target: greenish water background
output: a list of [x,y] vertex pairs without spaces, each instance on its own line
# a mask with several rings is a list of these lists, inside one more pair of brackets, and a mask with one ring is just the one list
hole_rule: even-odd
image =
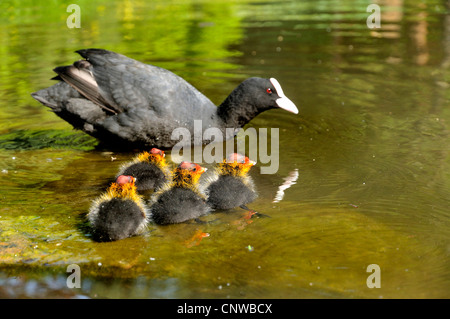
[[[0,298],[94,297],[115,298],[449,298],[450,278],[450,156],[450,27],[449,2],[441,0],[415,1],[376,1],[382,8],[381,29],[369,30],[366,25],[368,1],[77,1],[81,8],[81,29],[69,29],[66,25],[68,1],[11,1],[0,1],[0,248]],[[96,243],[91,240],[84,218],[92,200],[102,192],[120,164],[134,155],[96,148],[98,142],[68,125],[30,97],[30,93],[53,84],[51,68],[78,60],[75,50],[90,47],[109,49],[170,70],[185,78],[218,105],[244,79],[251,76],[276,77],[287,95],[301,109],[298,116],[277,110],[266,112],[254,119],[247,127],[280,129],[280,166],[277,174],[261,175],[257,165],[251,172],[260,195],[251,207],[272,217],[247,221],[240,210],[208,216],[209,224],[183,224],[164,227],[151,226],[147,234],[112,243]],[[82,288],[66,288],[66,267],[71,263],[80,265]],[[381,288],[368,289],[366,267],[377,263],[381,270]],[[285,189],[283,199],[274,201],[286,177],[298,173],[296,183]],[[199,230],[211,235],[198,242],[189,242]]]

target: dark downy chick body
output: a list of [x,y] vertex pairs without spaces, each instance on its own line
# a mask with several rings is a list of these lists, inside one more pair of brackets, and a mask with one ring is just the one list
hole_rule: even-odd
[[143,199],[137,192],[133,177],[129,176],[119,176],[120,183],[113,182],[106,192],[93,201],[87,216],[93,230],[94,239],[98,241],[115,241],[136,235],[142,233],[145,229],[148,222],[148,209]]
[[143,152],[137,155],[133,160],[122,165],[116,177],[116,178],[121,175],[129,176],[133,176],[136,180],[135,184],[139,192],[149,190],[156,190],[169,180],[170,172],[167,162],[165,160],[165,155],[163,151],[153,147],[149,152]]
[[198,184],[200,176],[207,170],[196,163],[182,162],[173,172],[172,181],[167,183],[157,192],[152,197],[152,202],[150,210],[152,220],[157,224],[164,225],[184,222],[193,219],[195,219],[208,213],[210,209],[206,203],[206,195],[200,189]]
[[228,155],[226,160],[216,165],[214,177],[207,181],[208,185],[206,191],[208,198],[207,202],[210,207],[215,210],[226,210],[244,206],[253,201],[257,198],[257,195],[254,184],[248,173],[250,169],[255,163],[243,155],[235,153]]

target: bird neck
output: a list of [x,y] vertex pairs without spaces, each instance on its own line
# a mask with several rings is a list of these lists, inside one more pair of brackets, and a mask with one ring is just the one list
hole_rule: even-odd
[[112,183],[105,193],[102,194],[97,201],[98,204],[104,201],[108,201],[113,199],[130,200],[137,204],[141,211],[144,217],[146,217],[147,211],[144,201],[143,197],[137,193],[137,186],[133,183],[128,183],[124,184]]
[[235,162],[231,163],[224,161],[224,162],[217,164],[216,169],[217,174],[238,177],[246,177],[252,165],[239,163]]
[[128,183],[121,185],[117,183],[112,183],[110,187],[108,188],[107,192],[107,196],[111,198],[117,198],[130,199],[134,201],[138,201],[139,200],[139,196],[137,193],[137,189],[134,183]]
[[154,164],[159,167],[162,168],[163,168],[167,167],[167,163],[165,160],[164,156],[158,155],[160,154],[152,154],[148,152],[141,152],[136,158],[137,161],[142,162],[148,162]]
[[172,187],[186,188],[191,189],[195,191],[197,191],[197,185],[200,178],[201,174],[197,173],[193,173],[187,170],[182,170],[176,169],[173,173],[172,183]]
[[251,99],[245,96],[239,86],[222,102],[217,111],[218,115],[224,123],[226,127],[233,128],[241,128],[255,117],[261,112],[254,104]]

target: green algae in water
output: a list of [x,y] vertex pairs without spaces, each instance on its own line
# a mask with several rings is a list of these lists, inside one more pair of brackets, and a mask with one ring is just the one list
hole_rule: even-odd
[[86,151],[94,149],[98,142],[93,138],[82,132],[62,130],[44,130],[40,131],[24,130],[18,130],[0,135],[0,149],[9,150],[29,150],[47,148],[62,149],[60,148],[69,149],[82,150]]
[[[435,0],[403,2],[383,9],[389,16],[387,27],[374,35],[365,25],[366,1],[343,1],[338,4],[327,1],[158,1],[158,6],[141,1],[79,1],[82,11],[82,29],[66,29],[67,5],[41,1],[0,1],[0,26],[2,33],[0,40],[0,177],[0,297],[22,285],[26,289],[16,297],[74,297],[76,292],[52,287],[65,287],[67,264],[76,263],[81,267],[82,294],[90,297],[155,298],[291,298],[311,297],[360,298],[448,297],[449,277],[449,191],[450,187],[449,126],[449,55],[448,38],[450,26],[444,2]],[[56,83],[49,80],[54,66],[71,64],[78,57],[73,51],[88,47],[103,47],[174,71],[196,86],[218,104],[247,76],[277,77],[287,96],[299,105],[300,113],[297,117],[275,110],[263,113],[252,121],[251,127],[280,127],[280,168],[277,174],[261,176],[257,167],[251,172],[261,196],[250,207],[272,218],[244,220],[240,210],[209,215],[207,225],[186,224],[151,228],[145,235],[111,243],[97,243],[91,240],[85,216],[92,200],[101,193],[121,163],[131,158],[133,154],[99,152],[95,139],[77,131],[30,97],[30,93]],[[366,266],[373,263],[381,267],[381,289],[368,289]],[[277,203],[272,202],[284,178],[295,169],[300,173],[296,184],[285,190],[285,197]],[[192,241],[199,230],[211,235],[199,241]]]

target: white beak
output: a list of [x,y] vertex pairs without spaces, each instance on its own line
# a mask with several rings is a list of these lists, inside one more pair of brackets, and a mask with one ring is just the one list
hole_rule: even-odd
[[293,113],[296,114],[299,112],[295,104],[289,99],[285,96],[280,84],[279,83],[275,78],[270,78],[270,81],[274,87],[278,96],[281,96],[276,101],[277,104],[280,108]]

